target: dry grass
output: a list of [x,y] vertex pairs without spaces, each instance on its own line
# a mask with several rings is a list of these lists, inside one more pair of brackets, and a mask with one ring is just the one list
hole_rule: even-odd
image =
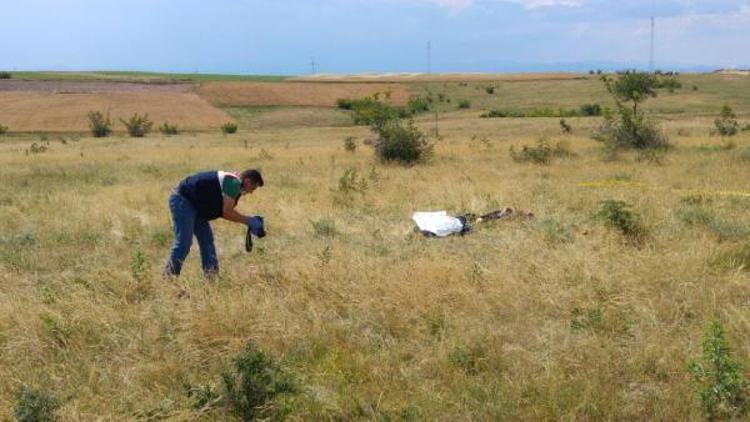
[[[349,154],[341,145],[346,136],[367,137],[366,129],[349,127],[254,127],[231,138],[208,134],[138,139],[115,138],[51,144],[45,153],[25,154],[35,137],[10,136],[0,143],[0,309],[0,419],[10,418],[16,391],[23,385],[42,386],[63,400],[63,420],[167,418],[171,420],[223,420],[223,409],[193,410],[182,384],[217,385],[227,363],[250,338],[281,361],[305,386],[291,408],[291,420],[414,418],[424,420],[701,420],[701,408],[686,367],[698,355],[706,322],[716,315],[725,323],[733,353],[747,367],[750,362],[750,273],[730,259],[716,261],[746,243],[750,198],[715,194],[711,191],[750,192],[748,166],[734,155],[750,146],[749,133],[736,138],[737,150],[702,149],[721,140],[706,137],[711,121],[673,118],[670,131],[683,124],[692,128],[659,165],[625,154],[616,161],[605,161],[598,145],[585,136],[594,119],[571,119],[576,135],[564,137],[577,155],[546,166],[513,163],[507,147],[531,144],[542,135],[560,141],[558,119],[477,119],[476,113],[462,112],[443,116],[433,163],[411,168],[378,165],[367,146]],[[262,168],[267,186],[240,204],[243,211],[265,215],[269,234],[250,255],[243,252],[243,227],[225,222],[213,223],[223,270],[222,280],[208,284],[200,277],[197,250],[193,250],[177,287],[158,278],[171,238],[166,200],[171,185],[191,172],[208,168],[241,169],[250,165]],[[534,211],[536,219],[502,221],[478,228],[469,236],[438,240],[414,235],[410,214],[416,210],[489,211],[507,206]],[[594,217],[602,199],[626,200],[641,216],[651,236],[636,248]],[[342,203],[337,180],[351,167],[368,180],[368,190]],[[698,201],[723,226],[688,224],[682,215]],[[139,252],[145,257],[145,278],[134,277],[130,259]],[[315,233],[312,221],[334,224],[333,234]],[[581,182],[613,179],[633,182],[580,187]],[[704,199],[687,198],[686,189],[706,190]],[[189,297],[177,299],[178,286],[187,290]]]
[[332,83],[310,82],[281,82],[265,83],[243,82],[209,82],[201,86],[198,90],[199,94],[213,104],[221,107],[240,106],[267,106],[272,105],[295,106],[316,106],[335,107],[338,99],[345,98],[360,98],[377,93],[391,92],[391,101],[395,104],[404,105],[411,94],[407,87],[399,84],[379,83],[372,84],[366,83]]
[[[4,124],[14,132],[33,132],[40,131],[63,132],[84,132],[88,130],[87,113],[92,110],[110,111],[113,121],[117,122],[119,118],[128,118],[135,113],[148,114],[151,119],[159,124],[164,121],[168,121],[186,130],[202,130],[215,129],[232,118],[193,93],[167,92],[120,92],[74,93],[60,94],[33,92],[0,92],[0,114]],[[116,124],[115,130],[125,130]]]
[[577,73],[554,73],[549,73],[439,73],[435,74],[417,73],[396,73],[341,75],[321,75],[296,77],[288,80],[312,82],[318,81],[339,82],[386,82],[390,83],[439,82],[486,82],[539,81],[558,81],[576,79],[594,78],[593,76]]

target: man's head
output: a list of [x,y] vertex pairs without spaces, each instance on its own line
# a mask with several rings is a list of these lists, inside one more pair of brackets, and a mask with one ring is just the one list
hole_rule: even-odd
[[242,193],[252,193],[255,189],[264,185],[264,182],[261,173],[257,170],[253,169],[249,169],[244,171],[240,174],[240,178],[242,185]]

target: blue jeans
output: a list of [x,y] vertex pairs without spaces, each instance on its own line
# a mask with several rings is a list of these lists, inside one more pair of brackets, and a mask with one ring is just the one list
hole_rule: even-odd
[[178,276],[191,247],[193,235],[197,238],[200,251],[202,268],[206,276],[211,276],[218,273],[219,267],[218,260],[215,248],[213,234],[208,220],[199,216],[190,201],[181,195],[172,193],[169,198],[169,207],[171,212],[173,229],[175,237],[170,256],[164,270],[165,276]]

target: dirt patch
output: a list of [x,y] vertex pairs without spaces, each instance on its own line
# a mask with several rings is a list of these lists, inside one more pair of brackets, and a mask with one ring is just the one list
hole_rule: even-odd
[[346,98],[361,98],[379,92],[391,92],[391,102],[400,105],[406,104],[411,94],[407,87],[398,84],[382,83],[343,83],[321,82],[286,82],[278,83],[212,82],[202,85],[198,90],[199,94],[213,104],[222,107],[270,106],[274,105],[293,106],[314,106],[331,107],[336,106],[337,99]]
[[474,73],[439,74],[411,73],[385,73],[381,74],[339,75],[321,75],[301,77],[290,79],[290,81],[323,82],[353,82],[392,83],[427,82],[471,82],[494,81],[534,81],[559,80],[585,79],[587,75],[576,73],[534,73],[512,74]]
[[0,80],[0,92],[27,92],[50,93],[100,93],[123,92],[179,92],[186,93],[191,92],[193,88],[193,84],[155,83],[140,83],[97,81],[84,82],[74,81],[52,81],[14,80]]
[[50,131],[57,132],[82,132],[88,130],[87,113],[92,110],[109,111],[116,130],[125,130],[118,118],[126,118],[137,112],[142,114],[147,113],[157,126],[167,120],[185,130],[204,130],[215,129],[232,118],[222,111],[214,107],[194,93],[174,92],[118,92],[57,94],[44,92],[0,91],[0,122],[14,132]]

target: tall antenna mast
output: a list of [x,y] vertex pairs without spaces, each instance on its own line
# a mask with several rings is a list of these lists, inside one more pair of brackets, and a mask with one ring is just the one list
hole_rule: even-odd
[[651,73],[655,72],[654,71],[654,54],[655,32],[655,19],[652,15],[651,19],[651,23],[650,44],[649,67]]
[[311,57],[311,61],[310,62],[312,74],[315,75],[316,73],[316,66],[317,64],[315,60],[315,57]]
[[427,44],[427,73],[430,74],[431,72],[431,41],[428,41]]

